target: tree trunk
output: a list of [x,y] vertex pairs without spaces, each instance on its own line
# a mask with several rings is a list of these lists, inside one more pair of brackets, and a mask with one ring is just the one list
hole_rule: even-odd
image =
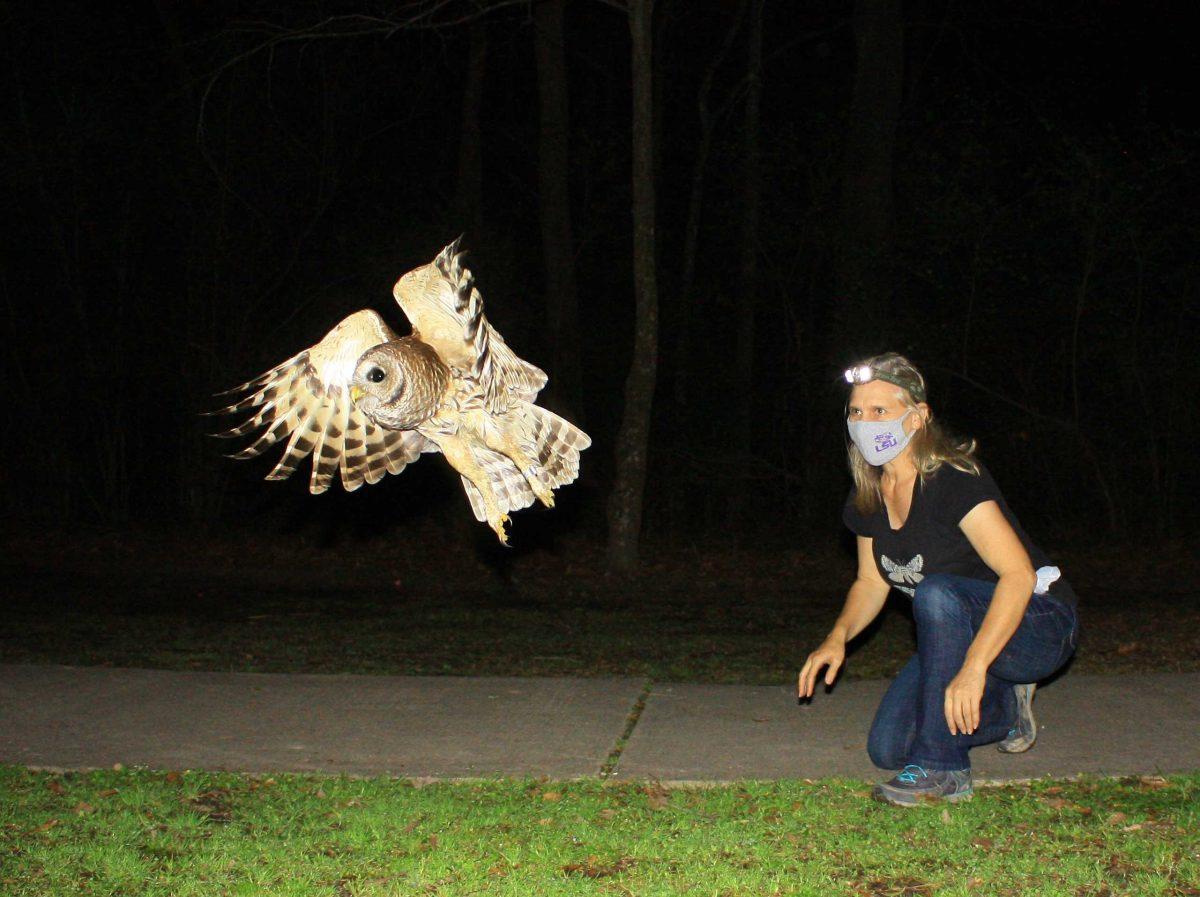
[[878,341],[886,331],[887,301],[891,293],[889,264],[893,241],[893,156],[903,77],[903,34],[899,0],[856,0],[854,15],[856,58],[852,98],[843,150],[841,206],[835,258],[836,297],[831,357],[842,361],[882,348]]
[[568,86],[564,49],[564,0],[542,0],[534,5],[535,42],[540,111],[540,126],[538,163],[541,225],[546,289],[545,301],[551,342],[551,395],[562,410],[569,411],[578,422],[582,416],[582,369],[580,357],[579,313],[574,270],[574,253],[570,209],[568,142],[569,134]]
[[485,19],[481,16],[473,19],[469,27],[469,57],[462,101],[458,173],[456,188],[456,211],[458,218],[458,227],[468,232],[474,240],[480,240],[483,223],[482,202],[482,162],[480,118],[484,80],[486,75],[487,35]]
[[722,104],[715,115],[710,109],[709,102],[714,78],[730,49],[740,27],[741,14],[729,28],[724,41],[707,66],[697,94],[697,113],[700,130],[691,176],[680,276],[676,300],[678,304],[675,328],[676,344],[676,363],[673,382],[673,393],[677,412],[683,417],[688,403],[691,368],[689,362],[692,355],[692,329],[697,303],[693,290],[703,204],[705,176],[715,129],[726,104]]
[[611,572],[627,574],[636,567],[643,512],[643,500],[647,468],[650,421],[657,368],[657,292],[655,262],[655,199],[653,171],[652,0],[630,0],[630,23],[632,43],[632,133],[633,263],[635,298],[635,329],[633,354],[626,383],[623,415],[616,442],[616,474],[608,509],[608,565]]
[[[699,127],[696,152],[692,167],[683,245],[681,253],[681,272],[674,296],[675,306],[674,334],[675,338],[672,380],[673,408],[671,428],[675,445],[686,445],[693,426],[689,407],[693,377],[693,323],[699,316],[701,299],[694,293],[695,271],[699,248],[700,225],[702,216],[706,173],[716,127],[726,104],[722,104],[716,115],[709,109],[714,77],[728,54],[741,25],[741,13],[728,29],[721,46],[708,63],[697,94],[697,116]],[[676,476],[669,484],[669,518],[672,528],[677,528],[688,518],[688,506],[695,487],[687,478]]]
[[[756,308],[758,301],[758,265],[760,202],[760,153],[759,142],[762,54],[762,0],[753,0],[749,23],[747,96],[744,110],[741,251],[739,290],[737,304],[732,393],[731,446],[735,458],[748,459],[753,449],[753,397],[756,392],[754,381],[754,351],[756,335]],[[752,495],[748,491],[748,482],[735,483],[730,505],[730,516],[736,532],[744,532],[749,522]]]

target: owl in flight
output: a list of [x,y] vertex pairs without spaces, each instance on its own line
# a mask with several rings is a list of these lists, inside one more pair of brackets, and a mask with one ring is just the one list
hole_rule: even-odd
[[310,492],[325,492],[338,472],[347,492],[400,472],[423,452],[440,452],[460,475],[476,519],[486,521],[505,545],[508,512],[525,508],[536,499],[552,508],[554,489],[578,478],[579,453],[590,445],[590,437],[569,422],[533,403],[548,377],[542,370],[517,357],[483,315],[483,301],[455,240],[431,262],[403,275],[392,292],[412,327],[411,335],[398,337],[375,311],[361,309],[344,319],[319,342],[258,377],[221,395],[242,394],[240,399],[216,414],[251,412],[251,418],[218,436],[233,438],[264,428],[254,443],[230,457],[252,458],[287,436],[285,454],[266,479],[287,479],[307,455],[313,454]]

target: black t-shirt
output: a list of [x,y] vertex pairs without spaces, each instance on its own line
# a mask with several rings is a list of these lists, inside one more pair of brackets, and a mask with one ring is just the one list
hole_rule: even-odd
[[[955,574],[995,583],[999,578],[978,554],[958,525],[966,514],[982,502],[994,500],[1028,552],[1035,570],[1054,565],[1045,554],[1031,541],[1020,525],[988,471],[981,466],[981,474],[977,476],[944,463],[932,474],[914,484],[911,507],[904,526],[892,530],[885,506],[870,515],[864,515],[855,507],[853,488],[844,506],[843,519],[847,527],[857,535],[872,538],[875,561],[883,579],[895,588],[912,596],[916,586],[924,577],[937,573]],[[1050,586],[1049,594],[1073,605],[1078,600],[1064,576]]]

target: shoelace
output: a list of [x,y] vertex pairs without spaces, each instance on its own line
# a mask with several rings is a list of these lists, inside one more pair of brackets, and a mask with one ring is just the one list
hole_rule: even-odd
[[928,777],[928,773],[920,765],[909,765],[906,766],[902,772],[898,774],[897,780],[909,784],[915,784],[917,780],[918,776],[924,778]]

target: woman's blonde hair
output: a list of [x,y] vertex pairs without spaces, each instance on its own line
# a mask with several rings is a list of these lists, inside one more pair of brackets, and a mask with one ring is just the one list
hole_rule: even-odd
[[[977,445],[975,439],[959,439],[946,432],[934,418],[931,412],[927,412],[922,427],[913,433],[910,443],[913,460],[922,483],[943,464],[949,464],[956,469],[976,475],[980,475],[980,466],[975,457]],[[895,379],[901,401],[910,410],[918,407],[917,395],[922,402],[927,394],[924,376],[908,359],[897,353],[885,353],[864,360],[854,367],[867,366],[888,376],[889,382]],[[853,441],[848,441],[848,457],[850,470],[855,484],[855,505],[862,514],[873,514],[883,506],[881,487],[882,468],[868,463]]]

